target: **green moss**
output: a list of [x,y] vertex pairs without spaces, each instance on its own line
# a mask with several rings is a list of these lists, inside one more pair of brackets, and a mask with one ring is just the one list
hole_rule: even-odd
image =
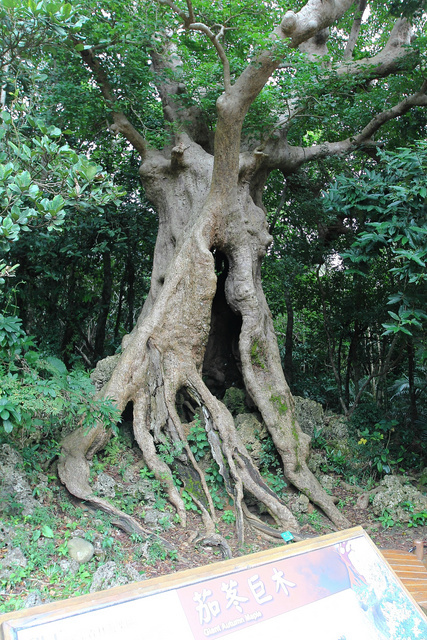
[[231,387],[226,390],[223,400],[223,402],[232,414],[234,416],[249,411],[245,401],[245,391],[236,387]]
[[292,433],[296,442],[299,443],[299,433],[296,427],[295,423],[295,419],[292,419]]
[[252,364],[259,367],[263,369],[265,369],[264,357],[263,354],[261,346],[259,344],[258,340],[255,340],[252,345],[251,350],[251,360]]
[[280,415],[284,415],[288,411],[288,407],[286,403],[280,395],[271,394],[270,398],[271,402],[272,402],[278,411]]

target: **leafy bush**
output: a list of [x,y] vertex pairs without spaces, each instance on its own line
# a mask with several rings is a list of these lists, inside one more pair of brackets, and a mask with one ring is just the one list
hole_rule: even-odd
[[398,423],[396,420],[387,421],[383,420],[374,425],[372,430],[366,429],[361,432],[361,436],[357,444],[360,446],[359,454],[361,458],[366,460],[373,470],[380,475],[391,473],[392,467],[402,462],[402,457],[395,459],[389,448],[390,438]]
[[191,428],[187,439],[191,450],[196,460],[197,461],[201,460],[210,450],[210,445],[208,441],[206,432],[201,422],[200,418],[196,417]]
[[98,400],[94,398],[94,388],[87,373],[77,369],[69,372],[63,362],[56,357],[44,355],[34,347],[32,340],[23,331],[20,319],[14,316],[8,317],[0,315],[0,437],[19,437],[22,442],[28,439],[39,441],[48,433],[52,435],[65,427],[69,429],[80,425],[90,430],[99,420],[114,430],[121,416],[110,400]]

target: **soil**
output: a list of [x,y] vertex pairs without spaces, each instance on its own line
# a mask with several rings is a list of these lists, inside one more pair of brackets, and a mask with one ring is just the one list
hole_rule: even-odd
[[[38,516],[26,517],[12,510],[7,517],[0,521],[0,570],[3,559],[11,548],[20,547],[28,561],[26,568],[18,569],[6,580],[0,573],[0,614],[27,606],[27,597],[35,591],[39,597],[37,604],[88,593],[95,570],[111,559],[119,566],[131,566],[133,573],[144,580],[221,561],[224,557],[219,547],[203,543],[203,524],[199,514],[190,510],[186,529],[173,521],[173,515],[166,504],[162,506],[171,521],[156,529],[157,533],[174,548],[168,552],[162,544],[153,544],[154,536],[149,542],[130,536],[105,520],[99,512],[94,513],[82,503],[72,498],[59,482],[53,473],[42,495],[37,495],[42,508]],[[427,540],[427,526],[408,528],[407,524],[397,524],[386,528],[370,510],[357,508],[356,503],[361,491],[348,486],[337,474],[334,478],[334,494],[342,511],[352,526],[361,525],[380,549],[410,550],[415,540]],[[244,545],[239,544],[234,526],[232,508],[228,505],[225,511],[218,511],[218,532],[226,539],[234,558],[285,544],[281,539],[268,539],[246,526]],[[68,557],[67,540],[76,533],[98,544],[97,554],[74,577],[66,575],[59,569],[61,561]],[[310,511],[301,516],[303,538],[312,538],[333,532],[332,524],[312,506]],[[117,458],[112,465],[104,465],[103,470],[123,483]],[[134,505],[132,514],[143,521],[143,505]]]
[[[362,526],[379,549],[393,549],[407,551],[412,550],[415,540],[427,540],[427,526],[421,526],[410,528],[405,524],[396,524],[386,528],[369,509],[358,509],[354,504],[360,494],[337,485],[333,494],[345,503],[342,507],[342,511],[353,526]],[[203,534],[203,527],[200,517],[196,514],[189,514],[189,525],[186,530],[176,527],[161,534],[178,549],[178,559],[173,562],[166,560],[158,562],[155,566],[145,569],[147,577],[154,577],[177,571],[210,564],[223,559],[221,552],[215,547],[197,545],[197,533]],[[283,545],[283,541],[269,541],[248,526],[245,532],[245,543],[243,548],[239,546],[234,526],[220,521],[218,525],[219,532],[225,537],[233,553],[233,558]],[[324,516],[313,510],[317,517],[315,525],[307,523],[302,526],[301,533],[301,538],[313,538],[334,532],[330,523]]]

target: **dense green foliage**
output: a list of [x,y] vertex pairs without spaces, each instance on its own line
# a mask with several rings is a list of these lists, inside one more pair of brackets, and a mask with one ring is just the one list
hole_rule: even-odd
[[[285,370],[294,392],[316,400],[334,411],[343,411],[351,416],[357,455],[376,460],[382,469],[390,470],[398,459],[411,467],[422,464],[426,429],[427,407],[426,278],[427,232],[425,203],[427,194],[425,142],[420,141],[415,146],[380,152],[360,169],[356,158],[351,171],[339,173],[330,185],[312,170],[287,180],[286,195],[288,206],[279,218],[276,211],[271,214],[275,245],[264,266],[267,292],[276,315],[276,324]],[[284,343],[290,318],[292,322],[292,341]],[[386,417],[388,429],[385,435],[378,426]],[[357,446],[362,437],[366,446]],[[285,293],[279,283],[285,284]]]
[[[112,404],[108,401],[99,401],[94,399],[94,389],[86,371],[77,369],[68,372],[63,362],[54,356],[46,355],[36,348],[32,339],[27,336],[23,330],[19,318],[12,316],[6,317],[0,314],[0,439],[3,440],[5,434],[11,434],[14,439],[23,442],[28,440],[38,443],[45,439],[54,447],[62,432],[68,432],[81,424],[89,430],[97,420],[101,420],[115,430],[120,417]],[[58,451],[52,451],[54,457]]]

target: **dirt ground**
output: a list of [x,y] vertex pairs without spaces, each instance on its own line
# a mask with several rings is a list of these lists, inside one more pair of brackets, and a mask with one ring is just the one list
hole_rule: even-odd
[[[370,509],[360,510],[354,504],[359,494],[338,486],[334,493],[341,501],[346,503],[341,509],[353,526],[362,526],[379,549],[392,549],[409,551],[413,548],[415,540],[422,540],[427,542],[427,527],[423,526],[409,528],[403,524],[399,524],[386,528],[378,521]],[[172,543],[178,549],[178,558],[174,561],[167,559],[160,561],[154,566],[146,569],[146,577],[154,577],[177,571],[210,564],[223,559],[222,555],[217,547],[202,546],[197,544],[197,534],[204,532],[200,518],[197,514],[189,514],[189,525],[185,531],[178,527],[162,532],[162,536]],[[226,539],[235,557],[268,549],[284,544],[284,541],[269,541],[250,528],[246,526],[244,547],[239,547],[234,526],[223,522],[219,520],[218,527],[220,532]],[[319,514],[314,526],[307,523],[302,526],[301,534],[302,538],[313,538],[330,533],[334,531],[327,519]],[[119,537],[126,535],[118,533]]]
[[[152,544],[156,537],[146,540],[128,535],[106,520],[99,512],[93,513],[85,504],[72,499],[58,480],[56,475],[52,474],[43,495],[39,496],[41,507],[32,517],[25,517],[11,508],[8,515],[0,520],[0,570],[10,550],[20,548],[28,564],[12,569],[9,577],[0,577],[0,614],[27,606],[28,598],[37,593],[37,604],[89,593],[95,572],[106,562],[113,561],[117,567],[131,567],[133,574],[132,581],[148,579],[221,561],[225,558],[219,547],[201,543],[204,531],[200,515],[194,511],[188,511],[188,521],[185,529],[171,517],[167,526],[162,525],[152,530],[173,546],[171,551],[160,544]],[[385,528],[370,508],[360,509],[356,505],[360,493],[335,476],[333,494],[337,497],[338,505],[353,526],[361,525],[379,548],[409,551],[417,540],[427,540],[427,526],[409,527],[404,523]],[[235,558],[285,544],[281,539],[267,540],[251,528],[246,527],[244,545],[239,545],[231,510],[218,511],[218,531],[225,539]],[[76,534],[98,544],[96,554],[91,561],[81,566],[75,576],[62,567],[64,562],[69,559],[67,548],[68,539]],[[334,531],[329,521],[311,506],[311,510],[301,516],[301,537],[314,538]],[[141,505],[136,505],[133,515],[142,520],[143,511]],[[105,473],[117,474],[117,467],[106,466]],[[165,514],[174,515],[164,503]]]

